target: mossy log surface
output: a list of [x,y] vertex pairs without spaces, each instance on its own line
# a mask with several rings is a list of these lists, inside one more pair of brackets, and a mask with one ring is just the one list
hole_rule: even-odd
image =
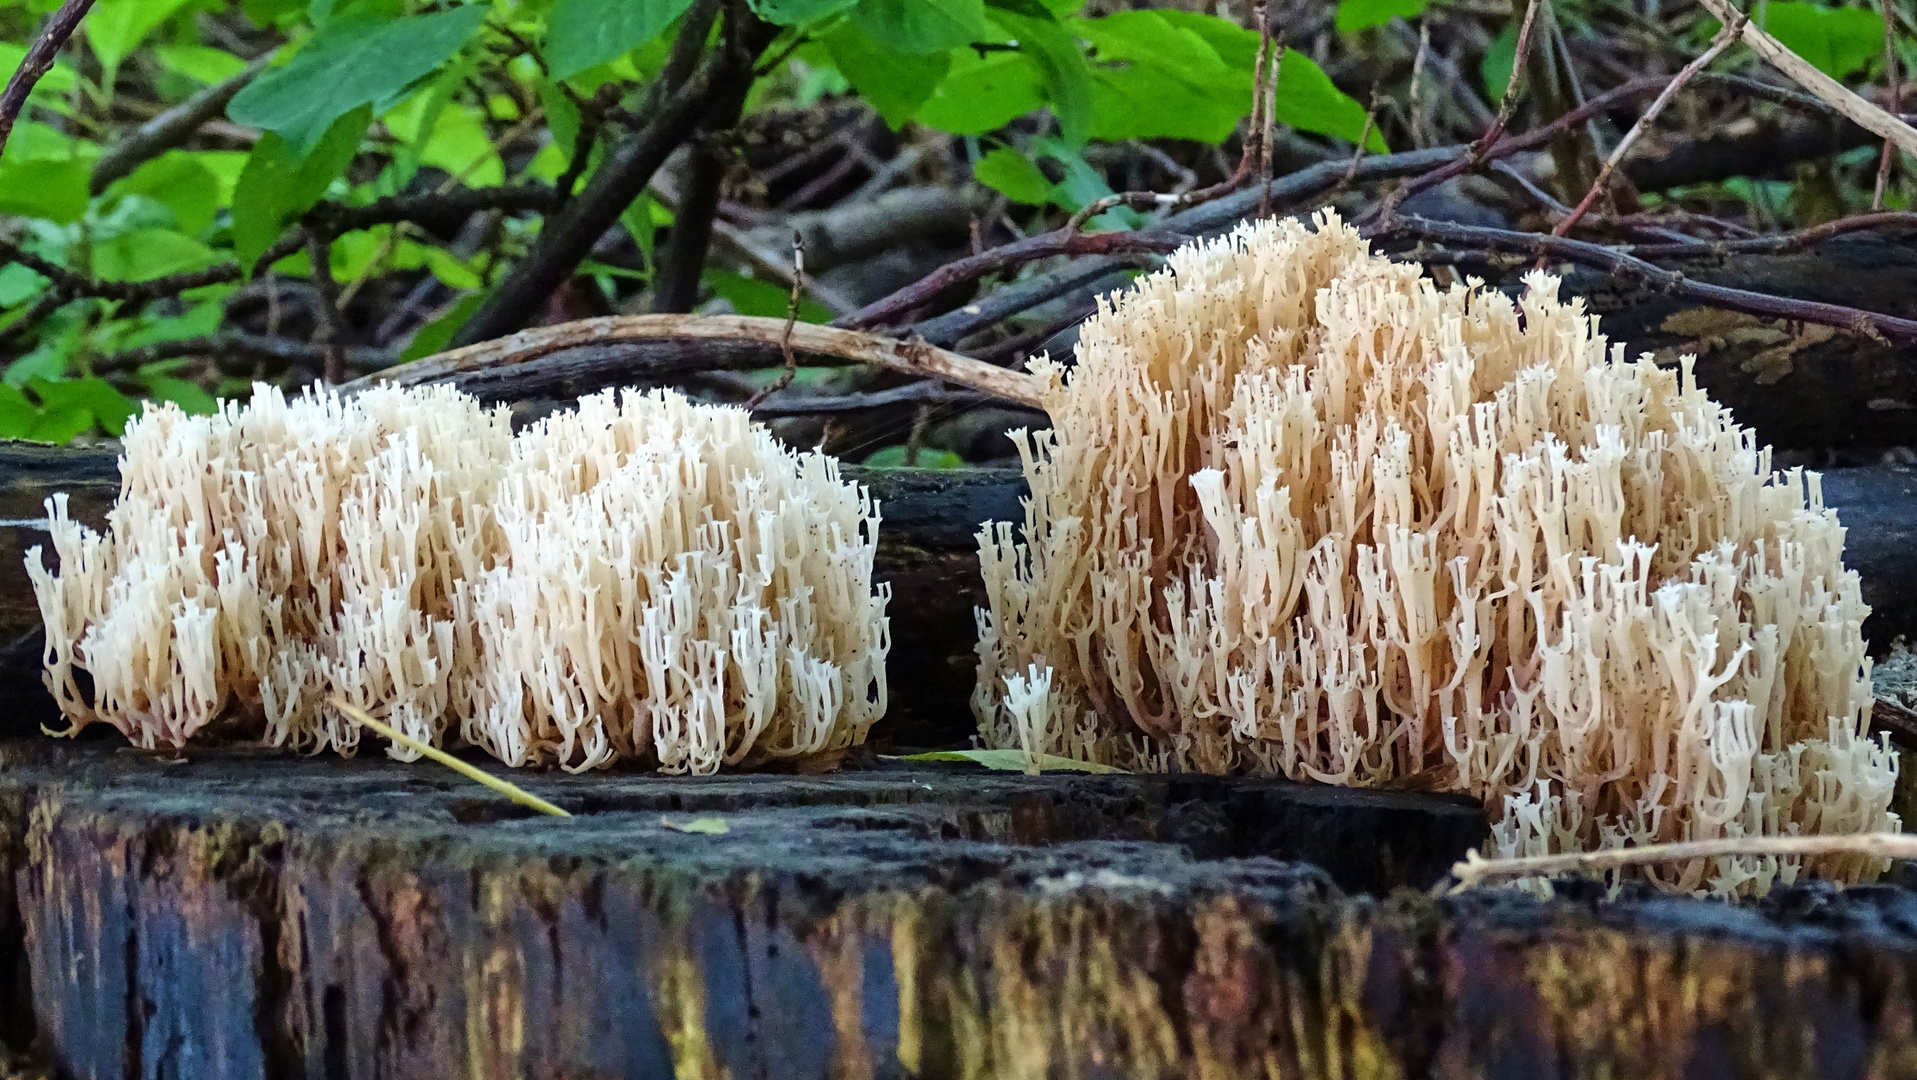
[[[431,766],[193,751],[183,761],[91,743],[0,747],[0,1036],[73,1078],[514,1078],[1182,1077],[1917,1076],[1917,894],[1895,887],[1784,890],[1759,909],[1680,899],[1539,901],[1507,894],[1437,900],[1405,888],[1382,899],[1358,891],[1427,883],[1485,831],[1476,809],[1450,799],[1202,778],[1020,776],[885,765],[823,777],[515,776],[577,817],[535,817]],[[723,819],[723,835],[675,830],[705,815]]]

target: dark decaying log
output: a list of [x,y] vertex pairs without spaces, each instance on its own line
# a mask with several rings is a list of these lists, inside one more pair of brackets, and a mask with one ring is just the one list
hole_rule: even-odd
[[[1437,901],[1415,891],[1368,899],[1352,888],[1428,880],[1485,828],[1473,809],[1430,798],[1199,778],[1043,777],[892,767],[820,777],[518,776],[576,818],[533,817],[429,766],[193,751],[184,759],[41,741],[0,747],[0,1036],[76,1078],[517,1078],[1180,1077],[1892,1076],[1917,1074],[1917,894],[1901,888],[1785,889],[1757,909],[1678,899],[1536,901],[1504,894]],[[702,814],[723,819],[723,835],[676,831]]]
[[[894,589],[889,611],[894,642],[889,669],[893,704],[874,734],[886,746],[962,746],[973,729],[968,706],[976,665],[974,609],[985,602],[973,538],[982,521],[1022,521],[1023,478],[1015,469],[940,471],[847,468],[848,474],[871,486],[883,518],[876,576]],[[24,734],[54,719],[51,702],[40,689],[40,619],[23,566],[23,551],[45,541],[42,502],[55,491],[67,491],[75,516],[98,526],[118,489],[113,452],[0,442],[0,643],[0,698],[16,704],[0,716],[0,731]],[[1823,474],[1824,495],[1848,526],[1847,563],[1861,573],[1866,601],[1876,610],[1865,628],[1876,645],[1917,629],[1917,470],[1885,466],[1832,470]]]

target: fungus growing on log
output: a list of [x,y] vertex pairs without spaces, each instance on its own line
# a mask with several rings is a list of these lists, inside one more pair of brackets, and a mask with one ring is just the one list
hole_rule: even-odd
[[[1893,829],[1894,754],[1864,733],[1871,696],[1857,576],[1842,565],[1843,531],[1811,474],[1773,472],[1767,451],[1680,371],[1613,353],[1579,302],[1560,303],[1554,277],[1533,273],[1520,300],[1470,284],[1439,289],[1414,266],[1373,255],[1355,230],[1327,212],[1311,223],[1266,220],[1182,250],[1083,325],[1075,366],[1039,361],[1054,429],[1018,437],[1031,493],[1023,524],[987,526],[979,541],[991,608],[981,614],[976,710],[985,744],[1143,769],[1274,774],[1329,783],[1469,792],[1487,804],[1500,856],[1690,839]],[[1733,856],[1644,871],[1665,888],[1751,894],[1797,875],[1799,864]],[[1876,876],[1882,863],[1858,855],[1810,859],[1817,874],[1846,882]]]
[[514,436],[505,414],[446,387],[307,393],[291,401],[261,385],[250,404],[195,418],[168,404],[128,423],[120,495],[103,534],[69,518],[63,496],[48,501],[57,573],[31,548],[26,559],[47,632],[45,680],[73,731],[103,720],[143,747],[179,746],[203,731],[307,750],[354,750],[359,730],[322,706],[332,693],[424,743],[455,734],[513,764],[555,762],[576,770],[632,758],[672,771],[712,772],[723,762],[808,753],[857,743],[884,707],[885,595],[870,583],[878,512],[822,455],[787,451],[738,409],[696,405],[669,391],[601,393]]

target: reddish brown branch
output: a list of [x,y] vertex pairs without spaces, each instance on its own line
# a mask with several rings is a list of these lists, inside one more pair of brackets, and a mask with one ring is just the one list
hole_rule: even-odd
[[27,50],[20,64],[0,93],[0,149],[4,146],[35,85],[51,68],[57,56],[92,5],[93,0],[66,0],[49,19]]

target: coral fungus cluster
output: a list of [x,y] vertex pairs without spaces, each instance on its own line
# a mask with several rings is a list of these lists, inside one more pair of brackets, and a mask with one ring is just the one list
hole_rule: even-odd
[[694,405],[672,392],[598,394],[515,435],[505,415],[447,388],[373,389],[348,399],[326,391],[291,399],[259,386],[252,401],[203,418],[161,406],[127,426],[121,495],[102,534],[69,518],[63,496],[49,502],[57,574],[32,549],[27,562],[47,630],[47,682],[73,728],[104,720],[141,746],[180,745],[210,724],[295,748],[352,750],[358,730],[322,705],[334,693],[422,741],[442,741],[449,729],[514,765],[552,761],[577,770],[629,758],[677,771],[707,772],[751,758],[799,755],[858,743],[885,707],[886,599],[870,582],[878,517],[871,499],[822,455],[787,451],[740,410]]
[[[1521,300],[1469,285],[1439,288],[1412,266],[1373,255],[1355,231],[1327,213],[1314,222],[1266,221],[1182,251],[1084,324],[1074,367],[1041,362],[1054,429],[1023,438],[1031,497],[1023,524],[990,526],[979,538],[991,609],[982,614],[977,710],[986,744],[1141,768],[1272,774],[1336,783],[1471,792],[1491,809],[1498,853],[1529,854],[1682,839],[1892,829],[1893,755],[1864,734],[1870,693],[1858,581],[1842,564],[1843,531],[1809,475],[1773,472],[1767,453],[1682,371],[1612,353],[1578,302],[1559,302],[1554,278],[1534,273]],[[1799,869],[1770,859],[1724,857],[1661,870],[1664,887],[1748,893]],[[1874,875],[1879,866],[1860,856],[1831,856],[1816,869],[1841,881]]]

